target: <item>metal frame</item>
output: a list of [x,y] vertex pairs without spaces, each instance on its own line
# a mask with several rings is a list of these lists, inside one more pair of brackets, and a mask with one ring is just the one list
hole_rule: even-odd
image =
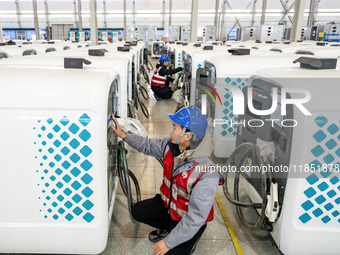
[[90,2],[89,0],[90,10],[90,22],[91,40],[91,46],[98,45],[98,35],[97,18],[97,3],[95,0],[91,0]]
[[106,0],[103,0],[103,8],[104,22],[104,28],[107,29],[107,13],[106,4]]
[[307,26],[313,26],[315,23],[317,18],[317,14],[319,5],[319,2],[322,0],[310,0],[309,14],[307,24]]
[[16,6],[16,11],[17,17],[19,28],[22,28],[21,20],[20,11],[20,2],[19,0],[15,0],[14,2]]
[[82,24],[82,20],[81,5],[81,0],[78,0],[78,26],[79,30],[82,30],[83,28]]
[[284,21],[286,16],[288,16],[289,19],[291,23],[293,23],[293,19],[290,17],[289,13],[291,9],[295,6],[295,2],[297,1],[294,0],[291,5],[287,8],[287,1],[284,5],[283,0],[280,0],[282,5],[284,9],[284,13],[282,17],[280,18],[279,23]]
[[267,0],[261,0],[263,1],[262,4],[262,13],[261,18],[260,25],[264,25],[265,23],[265,17],[267,4]]
[[36,40],[39,40],[40,38],[40,33],[39,24],[37,10],[37,2],[36,0],[32,0],[33,9],[34,17],[35,30],[36,36]]

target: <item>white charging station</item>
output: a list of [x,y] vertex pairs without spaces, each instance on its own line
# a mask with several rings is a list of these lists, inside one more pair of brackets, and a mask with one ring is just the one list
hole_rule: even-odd
[[[303,104],[303,108],[294,104],[288,104],[286,115],[281,116],[280,109],[284,106],[282,101],[277,101],[277,110],[271,118],[277,119],[274,126],[265,124],[263,128],[250,129],[246,127],[240,126],[238,131],[240,144],[245,141],[254,142],[255,137],[269,141],[273,141],[275,145],[275,166],[285,165],[289,171],[281,172],[281,179],[276,179],[280,186],[279,193],[280,213],[277,220],[273,224],[273,230],[271,234],[277,245],[284,254],[337,254],[340,247],[338,240],[340,233],[340,223],[339,160],[340,156],[339,137],[339,115],[340,109],[338,101],[340,70],[315,70],[296,67],[294,68],[279,68],[259,71],[249,79],[249,84],[256,93],[252,103],[257,105],[259,110],[265,109],[266,102],[272,101],[273,88],[277,88],[279,92],[285,89],[291,98],[307,98]],[[261,202],[255,189],[246,188],[253,202]],[[250,115],[246,113],[245,120],[247,121]],[[300,109],[306,109],[310,115]],[[307,90],[310,94],[310,98],[306,95]]]
[[0,67],[0,75],[3,81],[0,105],[0,117],[7,122],[0,127],[0,135],[2,143],[0,166],[0,191],[2,195],[0,215],[0,253],[24,253],[97,254],[105,250],[117,185],[116,173],[111,170],[111,163],[108,151],[108,117],[115,111],[117,86],[120,78],[114,71],[53,68],[18,67]]

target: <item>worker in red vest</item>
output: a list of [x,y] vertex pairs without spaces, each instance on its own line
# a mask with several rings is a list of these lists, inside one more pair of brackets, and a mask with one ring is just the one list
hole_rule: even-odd
[[168,56],[165,54],[160,57],[160,61],[159,62],[156,66],[155,70],[153,71],[153,75],[151,79],[151,88],[153,91],[156,99],[159,100],[164,99],[168,99],[172,97],[173,91],[169,86],[169,83],[174,80],[174,79],[169,76],[183,70],[183,68],[179,67],[175,69],[167,69],[167,68],[170,64],[170,60]]
[[210,135],[206,133],[208,123],[206,118],[197,107],[192,106],[181,109],[174,114],[168,114],[173,123],[169,137],[163,139],[147,138],[121,131],[119,124],[113,129],[116,135],[124,139],[130,146],[143,153],[158,158],[163,158],[164,165],[163,178],[159,194],[152,198],[138,202],[132,208],[131,213],[135,220],[149,225],[159,229],[149,233],[149,239],[156,243],[153,247],[156,255],[167,254],[180,255],[191,254],[195,248],[198,241],[206,228],[208,222],[212,220],[214,215],[213,205],[219,182],[223,180],[222,176],[215,170],[213,161],[209,158],[212,152],[212,141]]

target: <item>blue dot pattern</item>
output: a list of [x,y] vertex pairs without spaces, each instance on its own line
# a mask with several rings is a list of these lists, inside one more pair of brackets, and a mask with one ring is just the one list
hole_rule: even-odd
[[[223,130],[221,133],[222,137],[229,136],[235,137],[237,133],[237,124],[230,126],[231,120],[234,124],[238,121],[238,117],[233,114],[233,97],[231,91],[227,88],[225,88],[225,93],[222,98],[222,94],[221,96],[222,104],[223,104],[222,109],[223,115],[222,119],[228,120],[228,124],[223,124],[222,126]],[[247,83],[248,79],[242,78],[234,78],[226,77],[225,82],[229,85],[235,86],[241,90]]]
[[[340,182],[339,177],[340,169],[339,155],[336,154],[340,149],[340,139],[339,124],[331,123],[324,115],[320,115],[314,119],[314,123],[318,130],[312,136],[314,144],[310,150],[311,155],[315,159],[310,164],[311,168],[319,169],[309,175],[306,179],[306,181],[310,186],[303,192],[306,199],[301,205],[304,211],[304,212],[299,218],[300,221],[305,224],[314,220],[326,224],[332,222],[340,223],[340,215],[339,211],[340,197]],[[323,165],[328,165],[328,168],[323,169]],[[332,169],[330,169],[330,165],[334,165]]]
[[92,186],[93,180],[93,176],[91,171],[93,167],[92,150],[88,142],[91,141],[91,118],[85,113],[76,119],[61,115],[58,119],[50,117],[45,119],[38,120],[35,129],[40,131],[37,134],[38,154],[37,158],[39,167],[35,172],[38,174],[41,181],[38,185],[43,193],[49,194],[49,196],[43,196],[39,197],[43,208],[38,210],[42,213],[42,218],[46,219],[51,218],[57,221],[63,220],[67,222],[75,221],[77,219],[88,223],[92,222],[95,217],[93,214],[94,203],[91,199],[94,192]]

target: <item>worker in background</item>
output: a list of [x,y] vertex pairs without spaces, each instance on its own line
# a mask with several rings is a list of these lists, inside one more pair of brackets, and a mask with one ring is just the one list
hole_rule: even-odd
[[170,69],[166,68],[170,65],[170,60],[168,56],[165,54],[160,57],[159,63],[157,63],[156,68],[153,73],[153,75],[151,79],[151,89],[153,90],[155,97],[158,101],[162,99],[168,99],[172,97],[173,91],[169,86],[169,83],[173,81],[174,80],[170,75],[174,74],[183,70],[183,68],[179,67],[175,69]]
[[149,233],[149,239],[156,244],[153,247],[156,255],[179,255],[191,254],[195,248],[198,241],[206,228],[208,222],[212,220],[214,215],[213,205],[219,182],[223,180],[222,176],[215,170],[213,162],[209,157],[213,149],[211,137],[207,132],[208,123],[206,118],[197,107],[192,106],[181,109],[174,114],[168,114],[174,125],[170,130],[170,137],[162,139],[146,138],[130,133],[125,134],[120,128],[119,123],[113,130],[116,135],[124,139],[130,146],[143,153],[158,158],[163,158],[164,165],[163,178],[159,194],[152,198],[138,202],[132,208],[132,215],[135,220],[149,225],[158,229]]

